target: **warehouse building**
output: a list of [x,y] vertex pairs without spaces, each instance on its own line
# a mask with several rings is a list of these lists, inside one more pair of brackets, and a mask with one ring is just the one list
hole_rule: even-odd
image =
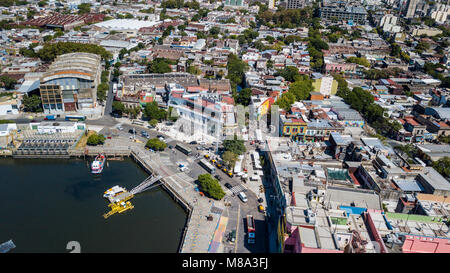
[[68,111],[76,111],[87,108],[92,108],[96,107],[97,95],[97,87],[100,82],[101,72],[101,59],[99,55],[88,53],[71,53],[58,56],[48,69],[42,76],[40,80],[40,90],[42,103],[45,113],[60,113]]

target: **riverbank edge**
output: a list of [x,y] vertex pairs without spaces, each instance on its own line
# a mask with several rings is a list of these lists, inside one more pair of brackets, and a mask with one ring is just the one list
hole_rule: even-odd
[[[177,253],[182,253],[184,243],[189,226],[192,214],[194,208],[176,192],[176,190],[171,187],[166,183],[164,183],[164,177],[160,180],[162,181],[161,186],[168,194],[187,214],[186,221],[183,230],[180,242],[177,248]],[[105,153],[105,156],[113,158],[109,159],[116,160],[125,157],[129,157],[138,165],[148,174],[150,175],[155,173],[150,166],[143,161],[139,156],[139,155],[132,151],[133,150],[126,150],[116,151],[112,151],[112,153]],[[63,157],[55,155],[39,156],[23,156],[17,157],[12,154],[4,154],[0,157],[17,158],[24,159],[22,158],[33,159],[63,159],[78,158],[83,157],[84,159],[87,157],[93,157],[97,155],[99,151],[89,151],[88,153],[82,152],[75,153],[72,151],[69,156]]]

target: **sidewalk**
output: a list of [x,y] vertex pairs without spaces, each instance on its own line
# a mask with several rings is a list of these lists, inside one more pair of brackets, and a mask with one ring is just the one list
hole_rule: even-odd
[[[207,253],[219,222],[220,217],[224,209],[223,202],[219,201],[214,202],[213,200],[206,197],[202,197],[195,189],[194,179],[182,172],[171,170],[176,168],[170,168],[171,164],[161,162],[161,156],[168,152],[152,153],[144,149],[143,145],[136,143],[128,143],[132,150],[156,173],[163,177],[164,185],[172,190],[186,202],[192,208],[190,217],[185,235],[183,244],[179,252],[186,253]],[[207,219],[207,215],[213,215],[212,222]]]

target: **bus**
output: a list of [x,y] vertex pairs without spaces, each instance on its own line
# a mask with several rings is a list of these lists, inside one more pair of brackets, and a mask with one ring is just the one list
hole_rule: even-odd
[[65,120],[68,121],[84,121],[86,120],[86,116],[71,115],[67,115],[66,117],[65,115]]
[[187,155],[191,155],[192,154],[192,150],[191,149],[180,144],[176,144],[175,148]]
[[211,174],[215,174],[215,167],[210,164],[207,160],[203,159],[202,158],[199,162],[200,167],[201,166]]

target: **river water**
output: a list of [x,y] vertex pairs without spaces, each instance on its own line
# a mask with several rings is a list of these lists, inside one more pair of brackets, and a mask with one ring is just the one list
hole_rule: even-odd
[[130,159],[119,161],[109,161],[109,166],[99,175],[91,174],[86,161],[71,159],[22,159],[0,158],[0,244],[12,238],[16,246],[10,253],[26,252],[31,253],[66,253],[72,251],[65,248],[70,240],[79,242],[82,252],[145,253],[175,253],[178,248],[187,216],[183,209],[162,189],[158,187],[137,195],[131,201],[135,208],[120,214],[115,214],[104,220],[102,215],[109,211],[108,201],[102,197],[105,190],[119,184],[129,190],[141,182],[149,175]]

